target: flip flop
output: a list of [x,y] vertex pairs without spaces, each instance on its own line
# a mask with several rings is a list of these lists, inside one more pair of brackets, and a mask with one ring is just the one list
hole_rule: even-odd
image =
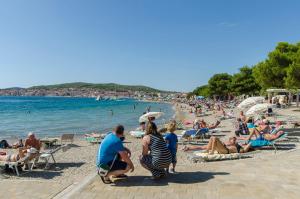
[[128,176],[124,174],[121,175],[112,177],[115,178],[128,178]]
[[109,178],[108,180],[106,179],[102,176],[100,176],[101,179],[104,184],[111,184],[112,182]]

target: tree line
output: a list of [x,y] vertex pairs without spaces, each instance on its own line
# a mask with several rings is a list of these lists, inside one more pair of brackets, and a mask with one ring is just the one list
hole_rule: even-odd
[[256,95],[265,93],[266,89],[271,88],[285,88],[292,91],[300,88],[300,43],[292,44],[285,42],[279,42],[274,50],[270,52],[265,60],[260,62],[253,66],[244,66],[238,70],[240,71],[232,75],[227,73],[221,73],[213,75],[209,80],[207,85],[200,86],[190,93],[189,96],[195,95],[199,96],[210,97],[217,96],[224,99],[231,96],[250,95]]

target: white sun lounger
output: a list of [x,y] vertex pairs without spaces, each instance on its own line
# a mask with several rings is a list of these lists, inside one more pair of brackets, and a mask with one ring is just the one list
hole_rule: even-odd
[[50,160],[51,159],[52,159],[54,164],[56,164],[56,159],[55,161],[54,155],[55,153],[61,150],[64,152],[68,150],[70,147],[67,145],[64,145],[60,146],[54,149],[48,151],[42,152],[40,156],[38,157],[45,162],[45,166],[44,169],[45,169],[49,168]]
[[6,166],[6,165],[10,168],[14,170],[17,176],[20,176],[20,172],[18,168],[19,165],[22,164],[26,164],[28,166],[29,172],[32,171],[33,168],[37,159],[40,157],[38,156],[32,159],[31,158],[31,157],[27,155],[23,158],[22,158],[16,162],[12,162],[0,161],[0,165],[2,166]]

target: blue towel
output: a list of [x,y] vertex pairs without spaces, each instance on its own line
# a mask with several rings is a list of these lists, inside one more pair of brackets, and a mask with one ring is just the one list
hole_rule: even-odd
[[268,146],[272,143],[270,141],[262,139],[258,139],[254,140],[250,140],[249,142],[251,145],[251,147],[259,147]]

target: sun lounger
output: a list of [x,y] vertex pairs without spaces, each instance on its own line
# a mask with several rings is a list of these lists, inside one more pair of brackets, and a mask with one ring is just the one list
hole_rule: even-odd
[[0,166],[7,166],[13,170],[16,174],[18,176],[20,176],[20,172],[19,167],[21,164],[22,166],[25,165],[28,167],[29,172],[32,171],[33,168],[37,159],[40,157],[38,156],[34,158],[33,159],[31,155],[27,155],[23,158],[22,158],[16,162],[12,162],[0,161]]
[[69,148],[69,146],[67,145],[62,145],[54,149],[47,151],[41,153],[39,157],[39,158],[45,162],[45,166],[44,169],[45,169],[49,168],[50,160],[51,159],[52,159],[54,164],[56,164],[56,161],[54,157],[54,154],[61,150],[64,152],[68,150]]
[[102,140],[102,138],[89,137],[85,137],[85,140],[90,143],[93,144],[100,144]]
[[130,135],[136,138],[142,138],[145,134],[145,132],[141,131],[130,131]]
[[234,160],[238,159],[247,158],[253,157],[254,154],[258,152],[240,153],[222,154],[220,154],[216,153],[211,155],[207,153],[201,152],[195,152],[191,154],[188,157],[189,160],[195,163],[200,162],[220,161],[223,160]]
[[251,143],[251,147],[256,148],[254,149],[258,149],[266,147],[273,147],[275,151],[276,154],[277,150],[276,143],[284,139],[285,139],[288,134],[286,133],[285,133],[283,134],[279,137],[276,139],[271,141],[262,139],[262,140],[257,139],[255,140],[250,140],[249,143]]
[[220,129],[216,128],[215,129],[211,129],[205,128],[206,129],[202,129],[198,130],[192,129],[185,131],[182,132],[181,139],[185,139],[189,142],[193,141],[197,141],[202,140],[202,141],[206,138],[208,138],[214,134],[220,132]]
[[41,144],[45,146],[46,147],[52,147],[57,143],[58,139],[59,138],[42,138],[44,139],[40,139]]
[[74,139],[74,134],[62,134],[60,139],[61,143],[62,144],[66,142],[68,142],[73,143]]

